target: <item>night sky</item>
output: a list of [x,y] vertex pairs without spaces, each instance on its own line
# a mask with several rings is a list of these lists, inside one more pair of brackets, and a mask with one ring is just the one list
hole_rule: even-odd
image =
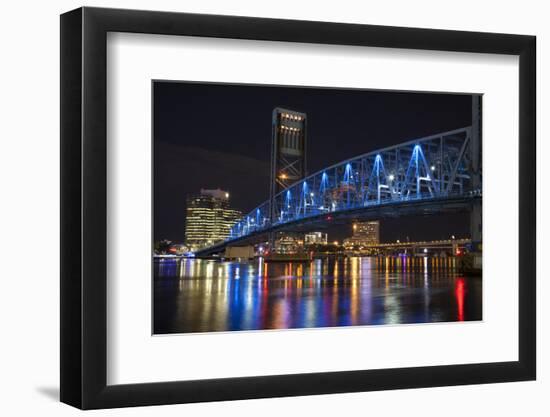
[[[307,114],[308,174],[313,173],[325,167],[357,155],[424,136],[471,125],[471,95],[390,92],[384,91],[281,87],[273,86],[211,84],[155,81],[153,90],[154,118],[154,240],[166,239],[183,243],[185,235],[185,201],[188,194],[198,193],[201,188],[220,188],[230,192],[232,206],[246,213],[268,198],[269,190],[271,130],[271,116],[273,108],[282,107]],[[468,236],[468,217],[464,214],[382,220],[380,229],[382,241],[391,241],[409,236],[411,240],[438,239],[454,234],[458,237]],[[339,239],[351,234],[351,225],[349,230],[329,231],[329,239]]]

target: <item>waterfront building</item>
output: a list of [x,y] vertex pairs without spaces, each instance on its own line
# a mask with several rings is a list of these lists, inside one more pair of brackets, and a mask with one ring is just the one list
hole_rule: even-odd
[[200,194],[187,196],[185,244],[193,250],[207,246],[219,241],[223,240],[229,236],[230,229],[242,215],[240,211],[230,207],[230,194],[226,191],[219,189],[210,190],[208,189],[201,189]]
[[370,221],[366,222],[358,222],[353,224],[353,236],[344,240],[344,246],[347,247],[366,247],[375,245],[379,244],[380,240],[379,230],[380,228],[380,221]]
[[286,233],[279,233],[275,242],[275,248],[274,253],[283,254],[295,254],[303,251],[304,246],[304,242],[303,235],[296,233],[284,232]]
[[317,232],[311,232],[306,234],[305,233],[304,240],[305,245],[316,245],[314,244],[326,245],[327,243],[327,233]]
[[188,252],[188,249],[186,245],[179,243],[172,243],[169,248],[168,251],[169,254],[172,254],[180,256],[183,255]]

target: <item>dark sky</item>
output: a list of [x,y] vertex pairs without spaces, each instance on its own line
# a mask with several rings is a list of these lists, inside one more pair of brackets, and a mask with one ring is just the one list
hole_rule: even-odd
[[[220,188],[230,192],[232,205],[246,213],[268,198],[272,109],[278,106],[306,113],[308,126],[307,138],[309,174],[350,157],[424,136],[471,125],[471,95],[411,93],[364,90],[305,88],[247,85],[212,84],[156,81],[153,89],[154,119],[154,238],[182,242],[185,235],[185,201],[187,193],[199,193],[201,188]],[[468,234],[468,217],[462,214],[382,221],[381,226],[381,237],[384,242],[410,236],[411,240],[445,238],[450,232],[462,237]],[[339,239],[348,232],[332,232],[330,237]]]

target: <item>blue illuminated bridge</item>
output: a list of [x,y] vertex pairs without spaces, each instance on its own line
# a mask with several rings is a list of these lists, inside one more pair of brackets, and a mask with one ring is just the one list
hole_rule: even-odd
[[[472,127],[467,127],[410,141],[390,147],[363,154],[328,167],[306,177],[280,192],[271,200],[265,201],[240,219],[233,227],[227,239],[197,252],[196,256],[205,256],[220,252],[230,245],[243,245],[262,241],[269,233],[279,231],[298,231],[319,230],[332,225],[354,221],[413,215],[426,215],[446,212],[469,211],[479,213],[479,226],[481,222],[481,190],[480,147],[472,137]],[[477,203],[479,210],[471,210]]]

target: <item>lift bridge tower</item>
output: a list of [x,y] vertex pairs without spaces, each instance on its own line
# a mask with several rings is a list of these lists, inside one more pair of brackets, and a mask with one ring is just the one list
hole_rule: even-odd
[[[271,224],[273,224],[278,216],[277,209],[275,205],[275,196],[284,189],[307,176],[306,143],[307,117],[304,113],[277,107],[273,110],[272,117],[271,171],[270,192],[270,216]],[[273,233],[270,237],[270,244],[273,245],[274,241]]]

